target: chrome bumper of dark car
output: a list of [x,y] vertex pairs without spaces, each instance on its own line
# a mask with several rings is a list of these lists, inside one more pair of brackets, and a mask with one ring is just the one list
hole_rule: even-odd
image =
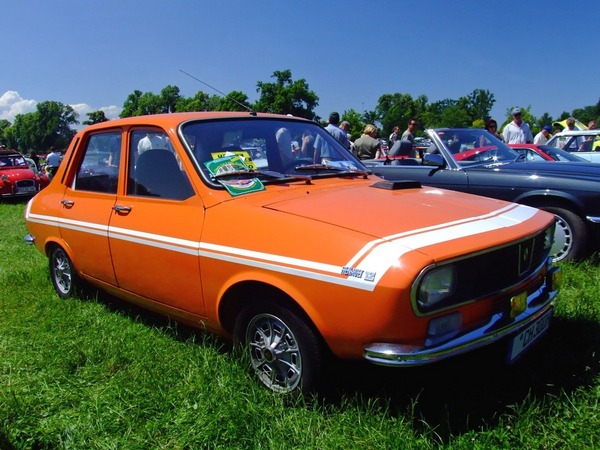
[[596,216],[587,216],[586,219],[590,222],[591,222],[595,224],[600,223],[600,217]]
[[527,309],[507,325],[505,314],[501,313],[493,315],[489,322],[478,328],[453,338],[439,345],[428,347],[420,347],[391,343],[373,343],[364,348],[364,358],[368,361],[379,365],[390,366],[417,366],[431,363],[474,350],[509,336],[516,334],[544,315],[553,308],[556,300],[558,279],[560,275],[560,268],[554,267],[548,271],[545,284],[527,297]]

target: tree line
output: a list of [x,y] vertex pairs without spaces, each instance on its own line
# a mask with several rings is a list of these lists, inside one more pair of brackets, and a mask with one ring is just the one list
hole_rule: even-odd
[[[225,95],[209,94],[200,90],[192,97],[182,96],[177,86],[167,85],[159,93],[134,91],[124,101],[120,118],[152,114],[197,111],[249,111],[288,114],[324,123],[326,122],[314,112],[319,103],[319,96],[310,89],[306,79],[293,80],[291,70],[274,71],[270,82],[257,82],[258,101],[252,103],[244,92],[235,90]],[[376,124],[382,137],[388,136],[396,125],[403,129],[411,119],[416,119],[420,125],[420,129],[444,127],[457,128],[474,127],[483,128],[496,101],[493,93],[484,89],[475,89],[470,93],[457,99],[448,99],[432,102],[424,95],[413,98],[410,94],[402,93],[384,94],[380,96],[374,110],[359,112],[353,109],[344,110],[340,117],[350,123],[352,136],[359,137],[367,124]],[[17,115],[13,123],[0,119],[0,144],[24,152],[31,150],[43,152],[50,148],[65,149],[76,132],[73,127],[79,125],[78,115],[71,106],[55,101],[38,102],[35,112]],[[585,123],[593,119],[600,120],[600,99],[596,104],[579,108],[555,118],[546,113],[538,118],[531,113],[531,105],[525,107],[518,105],[522,110],[523,120],[529,123],[534,133],[556,120],[560,121],[572,116]],[[80,124],[87,125],[108,121],[102,110],[87,113],[88,118]],[[504,118],[495,120],[504,125],[511,120],[512,105],[507,111]]]

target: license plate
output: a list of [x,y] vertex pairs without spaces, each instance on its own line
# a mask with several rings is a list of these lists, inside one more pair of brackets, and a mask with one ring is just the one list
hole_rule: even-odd
[[16,193],[34,193],[35,191],[35,187],[21,187],[16,189]]
[[526,350],[542,335],[548,330],[552,315],[552,310],[550,310],[530,324],[512,339],[509,345],[508,361],[513,362]]

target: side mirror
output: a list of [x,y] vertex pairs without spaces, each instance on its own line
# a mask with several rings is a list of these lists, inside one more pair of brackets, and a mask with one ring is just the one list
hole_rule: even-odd
[[432,166],[440,168],[445,167],[446,165],[445,161],[442,155],[438,154],[425,154],[422,163],[422,165],[428,166]]

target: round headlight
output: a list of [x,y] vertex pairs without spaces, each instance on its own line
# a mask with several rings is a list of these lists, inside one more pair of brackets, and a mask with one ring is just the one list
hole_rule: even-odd
[[429,311],[436,305],[450,297],[454,294],[456,283],[456,269],[454,265],[446,265],[433,269],[423,276],[417,292],[417,304],[422,311]]

